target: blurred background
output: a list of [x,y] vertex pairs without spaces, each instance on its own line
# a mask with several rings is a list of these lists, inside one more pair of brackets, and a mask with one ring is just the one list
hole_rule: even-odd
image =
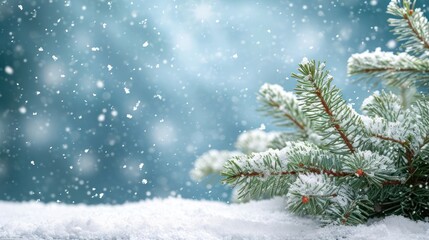
[[[259,88],[264,82],[281,84],[288,90],[293,90],[295,82],[289,77],[303,57],[325,60],[337,86],[342,89],[347,100],[358,107],[369,89],[350,82],[346,73],[347,60],[350,54],[380,47],[384,50],[396,51],[397,44],[389,30],[386,11],[388,0],[343,0],[258,1],[238,0],[197,1],[93,0],[0,0],[0,200],[13,201],[39,200],[45,202],[88,203],[120,203],[157,197],[178,196],[186,198],[229,201],[231,187],[220,184],[220,178],[214,177],[197,184],[190,179],[189,173],[197,156],[211,149],[233,150],[236,137],[243,131],[258,128],[264,123],[268,131],[277,130],[268,119],[258,114],[256,96]],[[420,2],[419,7],[428,8]]]

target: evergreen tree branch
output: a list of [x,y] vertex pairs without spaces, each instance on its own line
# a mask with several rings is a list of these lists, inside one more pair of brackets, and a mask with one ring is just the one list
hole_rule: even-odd
[[328,177],[324,175],[314,174],[300,174],[296,179],[291,185],[289,189],[287,196],[287,204],[289,209],[293,212],[301,215],[308,214],[314,215],[318,215],[322,214],[325,210],[331,203],[332,199],[337,197],[340,189],[335,183],[335,180]]
[[387,93],[384,91],[376,91],[370,96],[365,99],[362,104],[361,109],[364,114],[370,117],[376,118],[377,117],[382,118],[389,122],[397,122],[400,117],[403,118],[404,114],[402,102],[402,99],[396,95],[392,93]]
[[368,151],[359,151],[354,154],[348,156],[348,160],[344,162],[343,171],[356,173],[357,178],[350,178],[350,184],[358,188],[362,188],[370,186],[376,186],[381,189],[385,183],[385,182],[401,180],[398,176],[398,172],[394,164],[393,160],[387,157],[374,152]]
[[[356,150],[354,144],[359,145],[359,142],[354,140],[358,130],[362,130],[359,115],[352,111],[341,96],[340,91],[334,86],[330,86],[333,78],[329,74],[329,72],[324,70],[325,65],[320,63],[316,64],[315,60],[309,61],[305,59],[299,66],[299,70],[300,74],[292,74],[292,77],[298,79],[298,85],[296,90],[299,98],[304,104],[303,108],[314,124],[314,129],[322,138],[320,145],[338,153],[346,150],[353,154]],[[335,145],[337,149],[331,147]]]
[[258,99],[264,105],[259,109],[262,111],[278,120],[278,124],[289,127],[293,126],[298,128],[301,132],[306,133],[311,124],[309,120],[307,119],[300,106],[300,103],[293,92],[286,92],[280,85],[272,84],[264,84],[260,89]]
[[409,27],[419,41],[423,44],[423,48],[429,49],[429,42],[423,34],[424,34],[423,31],[419,31],[415,26],[415,24],[413,24],[413,20],[409,18],[414,14],[410,12],[412,10],[410,10],[408,14],[404,14],[403,17],[406,20]]
[[382,140],[384,140],[400,144],[401,146],[405,147],[407,146],[407,142],[396,139],[389,137],[384,136],[379,134],[376,134],[372,135],[372,136]]
[[[414,107],[409,110],[401,110],[399,98],[396,95],[383,92],[381,94],[377,92],[373,95],[365,100],[362,107],[365,113],[374,117],[373,119],[363,118],[366,127],[371,136],[379,139],[383,141],[389,141],[400,145],[404,150],[399,152],[407,163],[408,173],[412,175],[415,170],[413,163],[415,157],[415,153],[421,148],[419,143],[424,142],[424,138],[427,136],[425,130],[427,128],[425,122],[422,126],[416,127],[415,118],[424,115],[429,116],[429,109],[422,107],[421,101],[417,101],[417,107]],[[413,177],[410,181],[414,181]]]
[[404,86],[409,87],[414,85],[419,86],[423,86],[429,79],[429,59],[420,59],[406,53],[395,54],[391,52],[382,52],[379,47],[373,52],[369,52],[367,51],[362,53],[354,54],[348,59],[348,75],[358,75],[363,76],[357,80],[364,80],[368,81],[374,78],[381,79],[375,83],[381,82],[389,86],[398,87],[402,87]]
[[358,204],[360,200],[356,199],[346,206],[339,209],[343,209],[338,213],[341,213],[339,217],[340,217],[340,223],[344,225],[354,225],[362,223],[366,220],[369,214],[368,215],[365,211],[361,211],[364,209],[360,209]]
[[[413,120],[412,113],[405,110],[402,116],[401,114],[401,120],[397,120],[396,122],[390,122],[383,118],[377,117],[371,118],[366,116],[362,116],[361,118],[364,124],[366,130],[369,135],[373,138],[398,144],[404,148],[409,148],[411,145],[411,140],[415,134],[415,126]],[[381,145],[377,147],[384,146]]]
[[398,17],[399,18],[394,18],[388,19],[389,23],[393,28],[393,33],[398,36],[398,40],[403,42],[402,46],[406,52],[420,56],[424,56],[429,49],[429,26],[427,18],[425,18],[421,9],[414,9],[414,4],[411,4],[410,0],[403,0],[401,6],[400,1],[392,0],[389,4],[387,10],[388,13]]
[[[317,88],[317,87],[315,84],[316,90],[316,94],[322,104],[323,107],[327,115],[328,114],[330,116],[331,120],[331,122],[338,122],[335,117],[331,110],[326,102],[321,90]],[[353,147],[351,142],[343,131],[338,123],[335,123],[333,126],[339,134],[342,139],[347,146],[351,153],[354,153],[355,151],[354,147]]]
[[[389,159],[371,152],[359,152],[345,159],[341,156],[319,148],[315,145],[307,142],[289,142],[287,146],[280,150],[269,150],[265,152],[235,157],[226,162],[222,173],[225,177],[224,182],[234,185],[240,186],[239,195],[240,198],[251,196],[256,197],[265,196],[282,195],[287,193],[290,185],[295,181],[298,176],[322,176],[346,181],[352,180],[361,187],[366,187],[370,184],[376,184],[381,187],[385,185],[396,184],[397,178],[390,176],[392,172]],[[314,196],[325,196],[326,194],[306,193],[306,197]],[[282,189],[277,187],[282,186]]]
[[[305,130],[305,127],[303,123],[298,122],[298,120],[293,117],[292,116],[291,114],[287,113],[284,112],[283,115],[285,117],[288,119],[300,129],[303,130]],[[275,108],[279,109],[282,107],[277,103],[272,101],[268,103],[268,105]]]
[[282,195],[286,194],[290,182],[288,178],[295,178],[294,174],[285,174],[289,172],[287,165],[288,162],[285,149],[279,150],[270,150],[260,153],[254,153],[244,156],[235,157],[227,161],[221,174],[225,177],[224,182],[230,184],[240,187],[238,194],[240,199],[248,197],[257,198],[263,196],[269,196]]
[[238,172],[234,175],[228,175],[228,178],[237,179],[235,178],[246,177],[259,177],[263,178],[269,176],[291,175],[304,174],[314,173],[317,174],[324,174],[329,176],[338,177],[342,177],[351,176],[355,175],[355,173],[343,172],[335,172],[331,170],[313,168],[309,167],[307,167],[301,166],[306,170],[300,171],[293,171],[271,172],[255,172],[257,171],[251,172]]

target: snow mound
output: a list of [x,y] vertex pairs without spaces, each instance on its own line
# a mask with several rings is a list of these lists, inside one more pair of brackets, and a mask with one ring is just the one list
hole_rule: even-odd
[[130,203],[116,206],[106,205],[91,206],[81,205],[45,204],[33,202],[25,203],[0,202],[0,239],[188,239],[327,239],[429,239],[429,223],[415,222],[396,215],[370,224],[353,227],[336,226],[320,227],[318,222],[309,218],[297,217],[285,211],[283,200],[279,198],[242,204],[227,204],[218,202],[190,200],[174,198],[149,200],[137,203]]

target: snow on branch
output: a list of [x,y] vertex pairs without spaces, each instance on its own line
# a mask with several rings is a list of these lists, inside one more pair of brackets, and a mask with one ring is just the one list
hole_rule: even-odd
[[325,175],[308,174],[306,175],[299,175],[296,180],[291,186],[288,194],[287,195],[287,203],[288,209],[301,215],[313,215],[317,216],[323,221],[329,223],[335,223],[347,225],[354,225],[365,222],[365,221],[369,214],[365,209],[365,199],[357,194],[350,188],[338,183],[338,180],[330,178]]
[[398,177],[398,173],[393,160],[387,157],[374,152],[368,151],[359,151],[354,154],[347,156],[348,160],[344,162],[344,166],[343,170],[349,172],[354,172],[357,178],[351,178],[352,185],[356,185],[360,187],[367,187],[371,185],[374,185],[381,188],[385,182],[403,180]]
[[288,149],[289,169],[299,173],[309,173],[324,174],[329,176],[338,177],[352,176],[354,172],[342,172],[342,163],[344,159],[341,155],[337,155],[330,152],[326,150],[321,149],[317,146],[308,142],[303,142],[293,146]]
[[[395,54],[391,52],[382,52],[380,48],[378,48],[373,52],[366,51],[362,53],[354,54],[348,59],[348,71],[349,75],[360,75],[362,74],[383,80],[386,85],[397,87],[415,85],[421,85],[429,80],[429,59],[420,59],[405,53]],[[368,82],[371,78],[365,78]]]
[[392,93],[388,93],[384,91],[378,92],[380,91],[376,91],[364,100],[361,107],[362,112],[367,116],[372,117],[377,117],[382,118],[390,122],[395,122],[404,117],[404,112],[402,108],[402,102],[401,98],[396,95]]
[[268,84],[266,83],[260,88],[259,93],[258,100],[263,103],[263,105],[260,110],[273,117],[277,120],[275,123],[282,126],[291,127],[295,127],[299,130],[305,133],[307,129],[308,130],[310,123],[309,119],[307,119],[300,106],[300,103],[294,93],[290,92],[286,92],[280,85],[274,84]]
[[398,144],[405,145],[408,140],[413,133],[413,131],[410,121],[407,125],[403,121],[390,122],[383,118],[378,117],[372,118],[362,116],[362,118],[364,125],[368,132],[372,136],[380,139],[398,143]]
[[225,163],[223,172],[221,173],[226,177],[223,182],[241,187],[239,191],[239,198],[245,198],[249,196],[256,197],[267,195],[271,196],[280,195],[284,195],[287,191],[287,187],[288,183],[287,178],[296,174],[293,172],[289,172],[287,166],[288,161],[287,159],[287,147],[281,150],[276,150],[270,149],[261,153],[253,153],[249,155],[238,156],[231,159]]
[[[398,144],[412,152],[418,152],[422,145],[425,145],[429,134],[429,110],[427,106],[427,101],[420,100],[415,103],[408,109],[402,109],[400,105],[400,98],[391,93],[380,92],[375,92],[372,96],[364,100],[362,107],[362,109],[368,116],[360,116],[368,133],[372,137],[384,141],[389,141]],[[377,148],[383,148],[382,145]],[[376,144],[376,140],[372,142]]]
[[[290,210],[301,215],[305,215],[308,214],[313,215],[317,215],[322,214],[327,207],[330,203],[329,200],[338,196],[339,187],[334,183],[334,180],[324,175],[316,174],[299,174],[295,182],[292,183],[289,189],[287,196],[287,205]],[[305,207],[309,205],[312,207]]]
[[390,25],[394,28],[393,33],[398,36],[398,41],[402,41],[404,43],[402,45],[406,52],[420,56],[427,56],[429,49],[429,26],[427,18],[425,18],[421,9],[414,9],[414,4],[415,3],[411,4],[410,0],[403,0],[403,4],[400,4],[400,1],[392,0],[388,6],[387,12],[400,18],[392,18],[388,19]]

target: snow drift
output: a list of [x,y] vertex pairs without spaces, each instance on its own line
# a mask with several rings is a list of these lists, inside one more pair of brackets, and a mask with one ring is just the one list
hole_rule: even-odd
[[84,205],[46,204],[34,202],[22,203],[0,202],[0,239],[170,239],[315,239],[429,239],[429,223],[417,222],[398,216],[393,216],[367,224],[353,227],[335,226],[321,227],[317,221],[309,218],[298,217],[285,211],[283,200],[279,198],[242,204],[230,204],[208,201],[201,201],[173,198],[149,200],[137,203],[130,203],[114,206],[108,205],[88,206]]

